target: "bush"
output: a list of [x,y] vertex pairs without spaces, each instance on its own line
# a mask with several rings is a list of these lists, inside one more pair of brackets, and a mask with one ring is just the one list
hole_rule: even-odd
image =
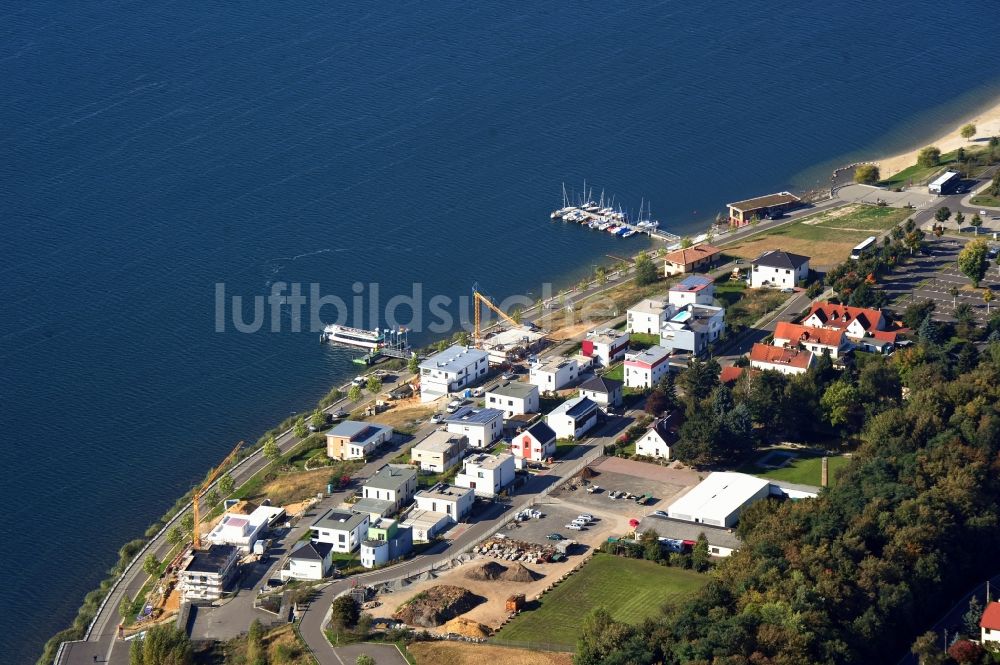
[[941,153],[940,149],[934,146],[929,146],[920,150],[917,157],[917,161],[920,166],[928,168],[940,165]]

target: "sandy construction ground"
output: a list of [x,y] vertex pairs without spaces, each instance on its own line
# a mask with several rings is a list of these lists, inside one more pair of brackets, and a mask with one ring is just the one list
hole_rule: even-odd
[[458,642],[416,642],[408,645],[408,649],[415,658],[418,665],[480,665],[485,662],[494,665],[572,665],[572,654],[568,653],[533,651],[481,644],[470,644]]
[[[958,124],[934,140],[925,142],[907,152],[878,160],[881,177],[886,178],[916,163],[917,154],[920,149],[929,145],[937,146],[944,153],[985,140],[992,136],[1000,136],[1000,99],[994,106]],[[977,133],[970,142],[959,135],[960,128],[969,122],[973,123],[977,129]]]

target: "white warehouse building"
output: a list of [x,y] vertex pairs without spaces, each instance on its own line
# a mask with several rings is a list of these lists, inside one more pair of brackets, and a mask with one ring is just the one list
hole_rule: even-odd
[[770,481],[746,474],[731,472],[714,472],[668,507],[667,513],[669,518],[684,521],[729,528],[737,523],[742,510],[753,503],[767,497],[771,492]]

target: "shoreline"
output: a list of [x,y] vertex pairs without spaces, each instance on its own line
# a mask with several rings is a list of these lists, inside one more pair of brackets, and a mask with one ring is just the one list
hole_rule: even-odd
[[[919,150],[928,146],[936,146],[944,153],[972,145],[982,144],[992,136],[1000,136],[1000,96],[979,110],[966,116],[949,129],[941,129],[931,139],[922,141],[907,151],[887,156],[882,155],[870,158],[879,165],[881,178],[885,179],[915,164]],[[977,132],[969,141],[959,135],[960,128],[969,123],[976,125]]]

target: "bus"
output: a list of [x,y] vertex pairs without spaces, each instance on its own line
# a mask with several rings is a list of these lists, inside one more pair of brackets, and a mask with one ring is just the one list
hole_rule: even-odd
[[853,249],[850,255],[850,259],[857,260],[876,247],[876,236],[872,236],[867,238],[855,247]]

